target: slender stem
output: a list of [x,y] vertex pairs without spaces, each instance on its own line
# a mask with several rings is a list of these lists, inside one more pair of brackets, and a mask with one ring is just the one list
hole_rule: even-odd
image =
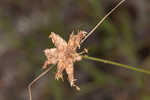
[[82,43],[95,31],[102,23],[109,15],[113,12],[125,1],[127,0],[123,0],[121,1],[109,12],[101,19],[98,23],[87,35],[80,43]]
[[43,76],[49,72],[53,67],[53,65],[51,66],[42,73],[31,82],[28,86],[29,98],[29,100],[33,100],[32,99],[31,86]]
[[100,58],[90,57],[86,55],[87,56],[82,56],[86,59],[87,59],[100,62],[109,64],[117,66],[128,69],[133,70],[139,72],[146,73],[144,74],[149,74],[150,76],[150,71],[144,69],[138,68],[131,66],[123,64],[116,62],[111,61],[102,59]]

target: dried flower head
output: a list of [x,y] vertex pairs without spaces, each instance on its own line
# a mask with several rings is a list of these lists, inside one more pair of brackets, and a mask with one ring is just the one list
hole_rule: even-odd
[[56,47],[57,48],[45,49],[44,52],[47,58],[47,62],[46,60],[42,68],[44,69],[46,68],[48,64],[53,64],[53,65],[57,64],[57,72],[55,76],[55,79],[62,79],[63,81],[63,71],[65,70],[68,76],[69,84],[70,82],[71,87],[76,87],[77,90],[81,90],[80,89],[77,85],[75,85],[74,81],[75,83],[74,74],[74,69],[73,64],[75,61],[79,61],[83,59],[82,58],[81,54],[85,52],[87,52],[87,50],[83,51],[84,52],[78,53],[76,52],[77,48],[80,48],[80,44],[81,40],[85,37],[86,33],[85,31],[79,31],[76,36],[73,31],[72,34],[70,36],[68,43],[57,34],[56,35],[53,31],[49,36],[50,39],[51,37],[52,41]]

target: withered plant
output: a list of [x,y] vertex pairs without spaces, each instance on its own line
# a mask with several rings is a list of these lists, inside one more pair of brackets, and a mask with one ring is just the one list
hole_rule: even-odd
[[[86,56],[84,56],[81,54],[87,53],[87,49],[83,49],[85,50],[77,54],[77,49],[80,49],[80,45],[99,27],[97,26],[100,26],[104,20],[126,0],[122,0],[108,13],[104,16],[92,30],[88,33],[84,31],[78,31],[77,34],[74,34],[74,32],[71,33],[68,43],[62,38],[57,34],[53,32],[49,35],[49,39],[50,37],[56,48],[49,48],[44,50],[45,55],[47,58],[47,59],[42,67],[42,69],[44,69],[46,70],[42,73],[29,84],[28,87],[29,94],[30,100],[32,100],[31,87],[33,84],[48,72],[57,64],[57,72],[55,76],[56,81],[57,80],[60,79],[64,80],[63,77],[63,71],[65,70],[68,76],[68,79],[71,87],[75,87],[78,91],[80,90],[79,85],[78,87],[75,83],[76,79],[74,79],[74,68],[73,63],[76,61],[81,61],[83,57],[88,59],[102,62],[112,64],[114,63],[104,60],[104,61],[102,60]],[[49,67],[48,66],[49,64],[53,65]],[[133,66],[128,66],[128,67],[132,67]],[[125,67],[127,68],[127,66]]]

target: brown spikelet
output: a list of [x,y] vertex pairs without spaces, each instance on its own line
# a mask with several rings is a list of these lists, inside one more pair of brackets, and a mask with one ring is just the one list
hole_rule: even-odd
[[65,70],[68,76],[68,79],[71,87],[76,87],[77,90],[81,90],[80,89],[77,85],[75,85],[74,81],[75,83],[74,74],[74,69],[73,64],[75,61],[79,61],[82,60],[82,56],[79,55],[83,53],[77,53],[76,50],[78,48],[80,48],[80,44],[81,40],[85,37],[86,33],[85,31],[79,31],[76,36],[73,31],[72,34],[70,36],[68,43],[64,40],[57,34],[56,35],[53,31],[49,36],[50,39],[51,37],[52,41],[56,47],[56,48],[45,49],[44,52],[47,58],[47,62],[46,60],[42,68],[44,69],[46,68],[48,64],[53,64],[53,65],[57,64],[57,72],[55,76],[55,79],[62,79],[63,81],[63,71]]

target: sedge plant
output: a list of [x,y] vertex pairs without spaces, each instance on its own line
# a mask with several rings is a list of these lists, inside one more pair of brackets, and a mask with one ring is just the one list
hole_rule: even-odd
[[[32,85],[37,81],[43,76],[46,74],[57,64],[57,72],[55,76],[55,79],[62,79],[64,82],[63,75],[63,71],[65,70],[68,76],[68,80],[70,84],[71,87],[75,87],[78,92],[81,89],[75,83],[76,79],[74,79],[74,70],[73,63],[76,61],[80,61],[84,58],[85,59],[87,59],[100,62],[109,64],[124,68],[139,72],[145,73],[146,74],[150,74],[150,71],[142,69],[127,65],[112,61],[106,60],[99,58],[91,57],[87,55],[82,55],[86,53],[87,53],[87,49],[83,49],[85,50],[77,54],[77,49],[81,47],[80,46],[89,36],[93,34],[95,30],[99,27],[106,18],[113,12],[123,3],[127,0],[121,0],[116,6],[101,19],[98,23],[90,32],[80,31],[75,35],[73,31],[71,35],[70,36],[69,41],[67,42],[63,39],[57,34],[53,32],[49,35],[49,39],[50,37],[56,48],[45,49],[44,52],[47,58],[47,59],[42,67],[45,71],[42,73],[36,78],[28,85],[29,99],[30,100],[32,100],[32,96],[31,89]],[[49,68],[48,65],[51,64],[51,65]]]

